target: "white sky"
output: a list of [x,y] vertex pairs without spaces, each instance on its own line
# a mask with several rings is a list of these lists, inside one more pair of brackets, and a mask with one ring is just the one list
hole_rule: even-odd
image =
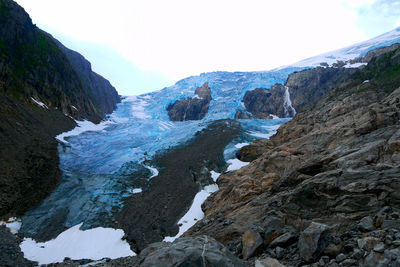
[[187,76],[216,70],[239,71],[267,70],[362,41],[391,30],[400,25],[400,0],[271,0],[112,0],[16,0],[31,16],[33,22],[53,35],[69,47],[81,53],[91,61],[94,69],[113,83],[121,94],[134,94],[159,89]]

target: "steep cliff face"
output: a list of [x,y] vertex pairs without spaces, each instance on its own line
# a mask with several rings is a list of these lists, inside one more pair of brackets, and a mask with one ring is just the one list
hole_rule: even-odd
[[[297,114],[293,120],[282,126],[270,140],[262,140],[242,149],[239,154],[245,159],[246,153],[254,159],[248,167],[220,176],[217,182],[221,190],[209,198],[203,206],[206,217],[191,229],[188,235],[208,234],[227,245],[239,256],[254,261],[254,257],[262,254],[261,258],[272,257],[289,265],[319,262],[333,263],[344,261],[355,265],[366,264],[388,266],[394,259],[388,253],[395,250],[398,245],[389,240],[398,230],[400,223],[398,214],[400,174],[400,88],[400,50],[395,50],[372,59],[366,67],[353,74],[343,83],[332,83],[336,89],[329,92],[313,106]],[[380,242],[381,249],[373,249]]]
[[251,113],[255,118],[265,119],[270,118],[271,114],[281,117],[285,117],[283,104],[285,88],[281,85],[273,85],[270,90],[268,90],[262,88],[258,88],[247,92],[243,98],[243,102],[247,111]]
[[65,55],[74,70],[78,76],[85,91],[87,95],[91,99],[95,106],[98,114],[101,119],[107,114],[111,113],[115,108],[116,103],[120,103],[120,97],[115,89],[108,80],[104,79],[103,77],[92,71],[90,62],[86,60],[83,56],[76,52],[67,48],[59,42],[54,39],[53,40],[58,46]]
[[211,90],[208,86],[207,82],[200,87],[195,90],[196,98],[189,98],[177,101],[169,106],[167,109],[170,120],[175,121],[198,120],[202,119],[207,114],[210,101],[211,101]]
[[[328,91],[344,81],[357,70],[353,68],[329,68],[318,67],[311,69],[293,73],[289,75],[288,81],[284,84],[288,87],[288,92],[293,106],[296,111],[302,111],[306,106],[310,105],[321,98]],[[285,93],[286,87],[280,84],[277,84],[272,86],[269,90],[259,88],[254,90],[248,91],[243,98],[243,102],[247,111],[251,113],[254,118],[269,118],[271,114],[281,117],[293,116],[294,112],[288,112],[285,108],[284,104],[285,100]]]
[[94,122],[99,122],[105,114],[111,112],[119,101],[119,97],[115,89],[103,78],[91,71],[90,64],[77,54],[64,48],[60,49],[61,45],[46,33],[37,28],[23,9],[11,0],[0,0],[0,135],[0,217],[5,217],[22,213],[31,206],[36,204],[57,186],[60,180],[59,160],[55,135],[73,128],[76,123],[70,118],[81,119],[88,119]]

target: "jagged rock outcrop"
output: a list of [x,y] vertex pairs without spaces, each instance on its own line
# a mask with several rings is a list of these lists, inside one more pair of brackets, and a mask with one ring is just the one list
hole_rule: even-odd
[[347,80],[353,74],[358,70],[354,68],[326,68],[318,67],[313,69],[296,72],[290,75],[285,85],[289,88],[290,97],[293,105],[297,112],[302,111],[306,107],[314,103],[325,95],[329,91]]
[[60,49],[59,43],[47,34],[33,25],[29,15],[16,3],[10,0],[0,0],[0,103],[0,182],[0,218],[21,214],[28,208],[36,204],[50,193],[58,184],[60,180],[59,160],[56,141],[54,137],[58,134],[73,128],[76,124],[69,116],[78,119],[88,119],[94,122],[98,122],[103,118],[105,113],[111,112],[119,101],[119,97],[115,89],[103,78],[91,72],[90,65],[82,58],[67,49]]
[[[353,68],[329,68],[319,67],[294,73],[289,75],[287,82],[285,84],[288,88],[289,95],[293,106],[296,111],[302,111],[306,106],[310,105],[321,98],[327,92],[350,77],[357,70]],[[270,118],[272,114],[281,117],[294,116],[294,112],[286,110],[284,106],[285,98],[285,86],[280,84],[275,84],[268,90],[260,88],[248,91],[244,96],[243,101],[246,111],[250,112],[255,118],[262,118],[260,119]],[[242,116],[240,118],[247,118]]]
[[[364,69],[359,69],[343,83],[339,84],[314,105],[304,109],[291,121],[283,125],[271,139],[252,144],[257,157],[247,167],[220,176],[217,182],[221,190],[212,195],[202,206],[206,216],[185,234],[193,236],[207,234],[228,246],[238,256],[242,257],[242,235],[250,229],[257,229],[264,241],[264,247],[257,257],[272,257],[287,265],[297,265],[308,262],[323,265],[335,264],[372,266],[394,264],[400,261],[400,255],[396,254],[400,244],[399,226],[400,198],[398,192],[400,188],[400,71],[400,49],[373,58]],[[308,233],[311,225],[327,225],[319,235],[314,235],[309,251],[299,251],[300,242],[308,242],[304,234],[292,244],[284,244],[274,248],[271,243],[286,232],[271,229],[271,218],[287,227],[298,233]],[[368,216],[373,218],[373,226],[359,226],[361,220],[368,225]],[[363,246],[372,236],[375,243]],[[391,222],[383,224],[386,219]]]
[[279,117],[285,117],[285,113],[283,105],[285,89],[283,85],[276,84],[272,86],[269,90],[262,88],[257,88],[246,93],[243,99],[243,101],[246,111],[250,112],[255,118],[266,119],[271,118],[271,114],[275,115]]
[[200,87],[195,90],[196,97],[179,100],[168,106],[167,110],[170,120],[175,121],[198,120],[200,120],[204,118],[208,111],[209,104],[212,98],[211,95],[211,90],[206,82]]

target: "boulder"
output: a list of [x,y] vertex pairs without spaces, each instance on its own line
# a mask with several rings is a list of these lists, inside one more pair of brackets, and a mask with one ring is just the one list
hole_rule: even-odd
[[226,267],[237,266],[244,267],[244,264],[237,258],[225,247],[214,239],[208,236],[200,236],[195,238],[189,237],[180,238],[171,243],[156,243],[151,245],[142,251],[138,257],[139,266],[143,267],[158,266],[205,266]]
[[285,247],[293,243],[297,240],[298,236],[298,234],[292,232],[288,232],[276,238],[270,243],[270,247],[277,247],[275,246]]
[[250,229],[249,228],[242,236],[242,242],[243,246],[242,253],[244,259],[248,259],[254,255],[261,249],[263,244],[263,240],[260,234]]
[[380,243],[380,239],[379,239],[375,237],[368,236],[357,240],[358,246],[359,248],[364,250],[371,251],[376,245]]
[[301,234],[298,242],[298,246],[300,253],[301,258],[306,262],[310,262],[318,258],[318,257],[326,247],[326,245],[323,239],[324,235],[329,229],[328,225],[312,222],[310,226],[305,229]]
[[373,221],[373,218],[371,216],[367,216],[363,218],[362,218],[359,223],[358,226],[362,231],[371,231],[375,229]]
[[363,264],[360,266],[365,267],[384,267],[389,266],[390,260],[391,259],[386,258],[383,254],[374,252],[371,252],[364,260]]

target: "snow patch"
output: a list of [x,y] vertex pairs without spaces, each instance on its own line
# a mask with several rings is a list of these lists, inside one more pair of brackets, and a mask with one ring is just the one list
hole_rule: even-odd
[[269,115],[273,118],[271,119],[278,119],[280,118],[276,115],[272,114]]
[[352,63],[348,63],[342,67],[349,68],[358,68],[362,66],[366,66],[368,64],[366,63],[356,63],[350,64]]
[[163,241],[168,242],[172,242],[179,237],[184,233],[198,221],[204,218],[204,214],[201,208],[201,206],[208,197],[213,193],[219,190],[218,185],[213,184],[204,187],[204,189],[197,193],[189,210],[178,222],[179,227],[179,231],[177,235],[173,237],[169,236],[165,237]]
[[277,125],[267,126],[263,126],[263,128],[267,129],[267,132],[265,133],[250,131],[248,131],[248,135],[249,134],[255,137],[267,139],[274,135],[277,131],[278,129],[281,125],[279,124]]
[[113,122],[109,121],[105,121],[98,124],[95,124],[89,121],[85,120],[82,121],[76,121],[77,125],[77,127],[76,127],[70,131],[62,133],[56,136],[57,140],[64,143],[68,143],[69,142],[64,139],[67,137],[80,135],[81,133],[89,131],[99,131],[103,130]]
[[12,234],[17,234],[19,231],[21,227],[21,221],[15,217],[11,217],[13,218],[10,218],[6,221],[0,221],[0,225],[3,225],[7,227]]
[[99,260],[106,257],[112,259],[129,256],[137,256],[130,248],[129,244],[125,241],[123,241],[124,231],[120,229],[105,228],[99,227],[83,231],[79,229],[81,227],[82,223],[70,228],[59,235],[55,239],[45,242],[37,242],[30,238],[24,238],[24,240],[20,245],[20,246],[25,258],[33,261],[37,261],[41,264],[49,264],[63,261],[66,256],[74,260],[84,259]]
[[142,192],[142,188],[135,188],[131,190],[131,193],[134,194],[141,193]]
[[201,99],[199,100],[204,99],[196,94],[192,99]]
[[249,143],[239,143],[234,146],[239,149],[245,146],[249,145]]
[[250,162],[245,162],[241,161],[238,159],[231,159],[226,162],[229,164],[229,165],[227,169],[227,172],[237,170],[243,167],[248,165],[249,163]]
[[32,97],[31,98],[35,103],[43,108],[50,109],[46,106],[48,105],[46,105],[42,102],[37,100]]
[[76,106],[71,105],[71,107],[77,111],[79,110],[75,107]]
[[159,172],[156,168],[149,166],[144,165],[145,167],[151,171],[152,174],[153,175],[148,178],[151,179],[157,176],[158,176]]
[[366,80],[362,82],[364,83],[362,84],[369,83],[369,80]]
[[214,171],[211,171],[210,174],[211,174],[211,178],[212,178],[215,183],[219,177],[221,174],[222,173],[218,173]]

